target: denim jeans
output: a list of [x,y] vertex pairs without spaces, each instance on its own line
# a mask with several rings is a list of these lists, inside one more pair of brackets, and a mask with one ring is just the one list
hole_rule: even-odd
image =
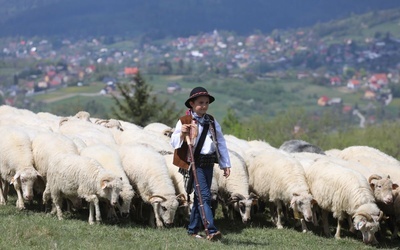
[[[211,206],[211,193],[210,189],[213,175],[213,165],[203,166],[196,164],[196,170],[198,181],[203,202],[203,206],[205,214],[206,220],[208,221],[208,225],[207,229],[210,234],[215,233],[217,229],[214,224],[214,220],[212,211]],[[201,213],[201,209],[200,204],[198,200],[197,189],[194,182],[194,198],[193,205],[190,216],[190,222],[188,226],[188,233],[191,234],[198,233],[201,228],[201,225],[204,224],[202,218]]]

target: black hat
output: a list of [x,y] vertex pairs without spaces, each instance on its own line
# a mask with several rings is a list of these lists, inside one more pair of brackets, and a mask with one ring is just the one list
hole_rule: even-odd
[[201,87],[195,87],[190,93],[190,95],[188,99],[185,103],[185,106],[189,108],[191,108],[190,103],[188,102],[193,101],[191,100],[200,96],[208,96],[209,98],[209,103],[212,103],[215,99],[214,97],[209,94],[205,88]]

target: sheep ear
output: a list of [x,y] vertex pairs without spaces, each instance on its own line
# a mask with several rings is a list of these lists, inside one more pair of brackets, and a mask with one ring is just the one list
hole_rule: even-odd
[[394,190],[398,188],[399,187],[398,184],[394,183],[392,185],[392,189]]
[[370,186],[373,191],[375,189],[375,185],[374,182],[372,182],[371,181]]
[[18,179],[20,177],[20,173],[18,171],[12,178],[10,184],[14,184]]
[[354,226],[356,230],[361,230],[361,229],[366,223],[366,221],[362,220],[360,221],[356,224]]
[[108,180],[102,180],[101,183],[101,188],[104,189],[106,188],[109,182]]

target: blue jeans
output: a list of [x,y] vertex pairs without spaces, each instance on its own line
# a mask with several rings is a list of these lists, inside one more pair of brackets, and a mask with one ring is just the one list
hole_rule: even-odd
[[[196,164],[196,170],[198,181],[203,202],[203,206],[205,214],[206,219],[208,222],[208,227],[207,227],[209,234],[217,232],[217,229],[214,224],[214,220],[212,211],[211,206],[211,193],[210,189],[213,175],[213,165],[203,166]],[[202,219],[201,212],[201,208],[198,200],[197,189],[194,182],[194,198],[192,210],[190,216],[190,222],[188,226],[188,233],[193,234],[198,233],[201,227],[201,224],[204,224]]]

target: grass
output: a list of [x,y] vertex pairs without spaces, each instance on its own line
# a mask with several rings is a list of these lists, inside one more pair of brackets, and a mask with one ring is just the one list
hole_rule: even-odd
[[[15,196],[10,196],[8,205],[0,206],[0,229],[2,233],[0,240],[0,249],[123,249],[244,249],[350,249],[398,249],[399,241],[391,242],[387,239],[383,240],[379,246],[375,247],[365,245],[362,240],[344,230],[342,239],[338,240],[321,236],[319,230],[307,233],[300,232],[298,228],[290,227],[280,230],[276,229],[266,218],[266,214],[256,214],[251,224],[245,225],[239,221],[230,221],[223,218],[220,210],[218,208],[215,223],[223,234],[223,239],[219,242],[210,242],[206,240],[189,238],[184,227],[177,227],[166,229],[156,229],[131,221],[115,225],[105,223],[89,225],[87,221],[87,210],[80,214],[71,214],[65,213],[65,219],[60,221],[55,217],[40,211],[34,206],[29,209],[22,211],[17,210],[14,205],[16,200]],[[335,226],[331,226],[332,233]]]

